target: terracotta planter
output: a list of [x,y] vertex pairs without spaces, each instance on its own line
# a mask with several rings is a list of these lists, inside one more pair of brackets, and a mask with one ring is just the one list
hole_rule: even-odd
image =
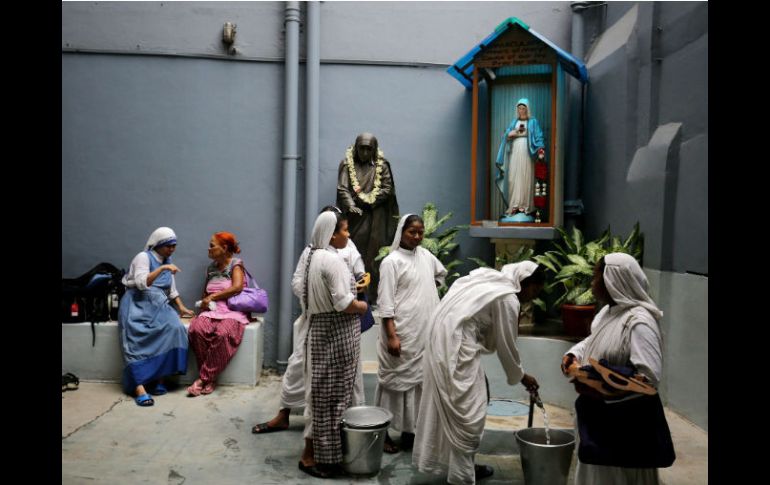
[[590,331],[591,323],[595,314],[596,309],[595,305],[572,305],[564,304],[561,308],[562,318],[566,334],[570,336],[581,337],[585,337],[589,335]]

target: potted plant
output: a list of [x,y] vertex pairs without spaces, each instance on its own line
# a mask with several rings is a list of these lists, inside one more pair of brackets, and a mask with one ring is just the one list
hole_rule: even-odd
[[549,290],[559,286],[564,291],[554,303],[555,308],[560,306],[566,334],[571,336],[584,337],[590,333],[590,325],[596,310],[596,301],[591,290],[591,282],[595,265],[606,253],[621,252],[630,254],[640,261],[643,250],[643,239],[638,221],[631,233],[623,242],[618,236],[611,236],[609,226],[598,239],[586,243],[580,230],[574,227],[570,234],[560,228],[556,228],[561,236],[560,242],[553,242],[554,250],[532,257],[536,262],[543,265],[554,274],[554,282],[547,286]]

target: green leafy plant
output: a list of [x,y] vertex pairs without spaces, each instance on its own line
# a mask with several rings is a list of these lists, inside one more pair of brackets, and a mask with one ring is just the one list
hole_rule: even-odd
[[570,234],[560,228],[556,228],[561,236],[559,242],[552,243],[555,249],[533,257],[536,262],[543,265],[554,274],[554,281],[546,288],[551,289],[561,286],[564,293],[553,303],[558,309],[562,304],[589,305],[597,303],[591,291],[591,282],[595,265],[606,254],[614,252],[621,252],[630,254],[640,261],[643,253],[643,235],[640,231],[638,221],[629,236],[624,241],[618,236],[612,236],[609,227],[596,240],[585,242],[582,232],[574,227]]
[[[447,270],[448,274],[444,284],[439,289],[440,298],[444,296],[452,282],[461,275],[451,270],[462,264],[462,261],[451,256],[460,245],[454,240],[460,230],[467,229],[469,225],[458,225],[452,226],[442,232],[438,232],[439,228],[451,218],[454,213],[450,212],[440,217],[437,208],[431,201],[424,205],[421,216],[424,222],[425,230],[421,246],[429,251],[440,260]],[[375,261],[380,261],[390,253],[390,246],[382,246],[379,251]]]

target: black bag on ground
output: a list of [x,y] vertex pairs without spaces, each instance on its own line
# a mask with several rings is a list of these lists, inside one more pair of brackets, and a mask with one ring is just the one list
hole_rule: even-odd
[[100,263],[84,274],[76,278],[62,278],[61,309],[61,318],[63,323],[89,322],[96,323],[117,319],[118,304],[119,300],[125,292],[125,288],[121,281],[125,271],[120,269],[109,263]]

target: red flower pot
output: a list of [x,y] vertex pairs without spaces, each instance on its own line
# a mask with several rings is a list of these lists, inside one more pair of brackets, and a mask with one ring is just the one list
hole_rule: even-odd
[[589,335],[591,325],[596,309],[596,305],[572,305],[564,304],[561,308],[562,319],[564,324],[565,332],[568,336],[585,337]]

